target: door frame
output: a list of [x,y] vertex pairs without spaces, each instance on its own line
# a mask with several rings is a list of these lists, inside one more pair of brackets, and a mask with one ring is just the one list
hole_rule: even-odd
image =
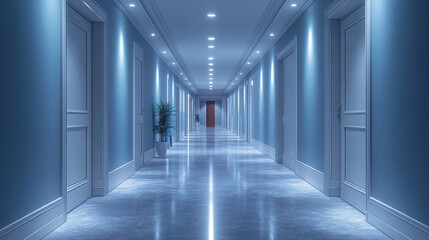
[[[277,104],[275,104],[275,129],[279,131],[275,131],[276,148],[275,149],[275,161],[278,163],[283,163],[283,156],[284,148],[283,150],[284,136],[283,113],[284,93],[283,88],[284,86],[282,66],[282,61],[291,54],[294,53],[295,55],[295,63],[296,79],[298,83],[298,45],[296,34],[287,44],[276,53],[275,68],[275,84]],[[295,137],[296,143],[295,150],[297,154],[297,148],[298,144],[297,140],[298,132],[297,134],[298,124],[298,114],[297,116]],[[296,85],[296,97],[295,101],[296,105],[296,112],[298,108],[298,85]],[[296,169],[292,166],[289,166],[292,170]]]
[[[142,93],[141,92],[142,103],[141,103],[143,111],[142,112],[142,153],[143,161],[141,164],[137,162],[136,155],[136,140],[135,136],[136,128],[135,129],[136,122],[136,118],[135,120],[136,113],[135,109],[136,105],[136,78],[135,74],[136,64],[136,58],[140,59],[142,63],[143,66],[144,62],[144,53],[142,48],[135,42],[133,42],[133,157],[134,161],[135,169],[136,170],[140,168],[144,165],[144,150],[143,146],[144,126],[144,117],[143,90]],[[141,85],[142,90],[143,88],[143,80],[142,79]],[[142,73],[144,71],[143,67],[142,69]],[[141,77],[143,78],[143,74]]]
[[340,54],[341,45],[340,38],[340,21],[359,8],[365,5],[365,28],[366,60],[366,130],[366,203],[367,206],[370,194],[370,141],[371,131],[370,124],[371,102],[370,95],[371,91],[370,58],[370,25],[369,0],[334,0],[325,10],[324,16],[325,34],[324,59],[325,81],[324,85],[325,89],[325,109],[324,166],[324,188],[323,192],[328,196],[340,196],[341,173],[340,158],[340,122],[336,120],[337,112],[337,105],[340,101],[340,81],[341,77],[340,72],[341,67]]
[[[62,0],[61,35],[61,94],[60,98],[61,110],[61,193],[64,204],[64,213],[67,213],[67,17],[67,6],[70,6],[89,21],[92,25],[93,40],[92,57],[92,63],[93,67],[92,72],[92,110],[93,108],[92,121],[93,126],[92,131],[92,196],[101,196],[107,194],[108,190],[108,151],[107,92],[107,75],[106,71],[107,57],[107,13],[93,0],[86,0],[86,2],[75,0]],[[98,179],[93,176],[100,176]]]

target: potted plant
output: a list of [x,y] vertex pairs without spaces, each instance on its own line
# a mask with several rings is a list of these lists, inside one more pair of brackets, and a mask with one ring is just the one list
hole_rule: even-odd
[[162,157],[166,157],[167,153],[168,142],[167,141],[167,137],[171,136],[170,129],[174,128],[172,121],[175,114],[174,107],[171,103],[166,103],[162,102],[154,105],[155,121],[154,130],[155,134],[159,134],[159,141],[156,142],[156,148],[158,156]]
[[195,120],[197,127],[199,127],[200,119],[200,114],[198,113],[196,114],[195,115]]

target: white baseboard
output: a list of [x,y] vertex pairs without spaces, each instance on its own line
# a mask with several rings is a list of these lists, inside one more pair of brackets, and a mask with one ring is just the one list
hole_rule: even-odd
[[131,161],[112,171],[108,173],[108,186],[109,192],[115,188],[135,173],[135,162],[136,161],[132,160]]
[[0,230],[0,239],[4,240],[27,239],[41,239],[56,228],[65,222],[66,220],[65,208],[63,199],[61,197],[53,201],[38,209],[18,220],[14,222]]
[[340,195],[340,188],[338,187],[333,187],[328,189],[328,194],[326,194],[330,197],[339,197]]
[[295,174],[303,179],[315,187],[320,191],[323,192],[324,182],[324,173],[321,172],[302,162],[298,160],[296,160],[295,165]]
[[293,171],[295,171],[296,165],[296,160],[295,160],[291,158],[289,158],[285,156],[284,156],[280,159],[282,160],[281,163]]
[[105,189],[104,187],[93,187],[92,190],[92,196],[104,196],[106,194]]
[[137,170],[141,168],[142,166],[143,168],[144,162],[144,153],[140,155],[141,156],[136,157],[135,162],[135,170]]
[[375,226],[387,235],[393,239],[414,239],[418,240],[429,239],[429,226],[426,225],[397,210],[386,204],[376,199],[371,197],[368,202],[367,211],[367,218],[368,222]]
[[153,148],[149,149],[150,150],[144,152],[144,163],[146,163],[150,161],[154,158],[156,154],[156,149],[154,148]]
[[252,138],[250,140],[250,144],[252,145],[259,150],[270,157],[271,159],[275,161],[275,149],[259,141]]

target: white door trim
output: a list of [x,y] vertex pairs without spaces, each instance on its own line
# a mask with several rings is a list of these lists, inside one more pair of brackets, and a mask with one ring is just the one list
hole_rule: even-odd
[[[275,124],[276,134],[275,141],[276,139],[275,150],[275,160],[278,164],[283,162],[283,114],[283,104],[284,100],[283,85],[282,65],[282,61],[291,54],[294,53],[295,55],[295,63],[296,79],[298,79],[298,63],[297,59],[298,53],[297,44],[298,44],[296,34],[290,41],[290,42],[277,52],[276,55],[275,70],[276,68],[275,76],[276,100],[277,98],[275,109]],[[295,100],[297,110],[298,109],[297,102],[298,104],[297,98],[298,94],[296,91]],[[298,120],[296,126],[296,132],[298,128]],[[297,137],[297,131],[294,136]],[[296,85],[296,90],[297,92],[298,87]],[[296,146],[297,149],[297,143]]]
[[[108,191],[108,125],[107,121],[108,117],[107,112],[107,45],[107,13],[93,0],[88,0],[84,3],[77,0],[64,0],[64,7],[66,10],[67,4],[93,24],[93,43],[93,51],[98,53],[93,55],[93,71],[92,75],[93,79],[93,111],[97,111],[93,115],[92,121],[94,126],[93,131],[92,145],[96,145],[100,148],[93,148],[92,163],[93,168],[92,171],[99,171],[100,178],[94,179],[95,174],[92,174],[92,196],[105,195]],[[67,62],[66,46],[67,36],[67,12],[65,11],[62,16],[63,26],[61,43],[62,41],[62,76],[61,105],[62,109],[61,124],[62,128],[61,132],[62,146],[61,160],[62,170],[61,174],[62,188],[62,195],[66,208],[67,204],[67,188],[66,184],[67,176],[67,160],[66,156],[67,152],[66,148],[67,144],[66,138],[67,134],[67,77],[66,78]],[[94,115],[99,114],[97,121]],[[99,94],[94,94],[95,90]],[[98,154],[98,158],[93,157]]]
[[[336,0],[327,7],[324,14],[325,36],[324,56],[325,84],[325,109],[324,158],[324,183],[323,192],[329,196],[339,196],[340,192],[340,138],[339,131],[340,127],[339,122],[335,119],[337,115],[337,106],[340,102],[340,51],[340,20],[347,16],[354,11],[365,4],[365,0]],[[367,93],[367,113],[370,112],[370,101]],[[366,127],[368,139],[370,129],[367,120]],[[368,81],[368,68],[367,71],[367,87],[369,87]],[[369,38],[367,36],[366,41],[368,47]],[[365,18],[366,26],[369,20]],[[367,63],[368,61],[370,55],[367,55]],[[367,153],[370,151],[367,147]],[[369,181],[366,182],[368,186]]]
[[[134,158],[136,158],[136,135],[135,137],[136,125],[136,93],[137,89],[136,88],[136,77],[135,73],[136,69],[136,58],[137,58],[142,62],[142,66],[144,64],[144,60],[143,55],[144,57],[143,49],[135,42],[133,42],[133,159],[135,163],[135,170],[136,170],[143,166],[144,162],[144,149],[142,145],[142,157],[143,157],[142,161],[137,161],[139,160]],[[142,112],[143,123],[142,121],[142,139],[144,135],[144,109]],[[143,81],[141,81],[141,89],[143,89]],[[143,99],[143,93],[142,91],[141,95],[142,101]],[[143,109],[143,103],[141,103]],[[141,77],[143,80],[143,75]],[[143,145],[143,140],[141,144]],[[143,67],[142,70],[143,72]]]

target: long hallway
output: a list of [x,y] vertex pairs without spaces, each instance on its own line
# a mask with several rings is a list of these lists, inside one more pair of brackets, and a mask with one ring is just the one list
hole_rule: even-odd
[[176,144],[169,151],[168,159],[156,158],[136,172],[136,174],[104,197],[93,197],[68,214],[68,221],[45,238],[48,239],[199,239],[372,239],[388,239],[385,235],[365,221],[365,216],[354,208],[336,197],[328,197],[295,175],[291,170],[273,161],[265,155],[224,128],[199,128]]

